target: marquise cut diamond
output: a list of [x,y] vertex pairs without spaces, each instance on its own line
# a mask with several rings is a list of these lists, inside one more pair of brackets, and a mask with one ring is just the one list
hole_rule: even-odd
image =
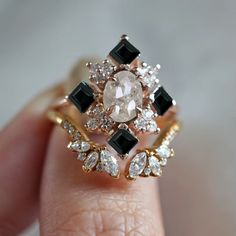
[[102,150],[100,154],[100,159],[102,167],[103,170],[109,174],[114,177],[117,177],[119,174],[119,167],[117,159],[108,151],[106,150]]
[[93,152],[89,153],[85,161],[84,162],[84,169],[87,171],[89,171],[93,169],[96,165],[98,161],[99,155],[97,152]]
[[135,178],[139,176],[142,172],[144,169],[146,165],[147,156],[145,152],[141,152],[137,154],[136,154],[131,161],[129,168],[129,175],[131,178]]
[[161,168],[160,164],[158,160],[155,156],[150,156],[149,159],[149,163],[151,170],[154,175],[159,176],[161,175]]

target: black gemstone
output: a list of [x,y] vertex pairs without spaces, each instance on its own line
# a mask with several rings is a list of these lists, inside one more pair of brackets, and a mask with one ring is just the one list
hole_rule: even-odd
[[118,153],[122,155],[129,153],[130,150],[138,143],[138,139],[131,134],[128,130],[124,129],[119,129],[111,138],[108,142],[110,146],[112,146],[117,152]]
[[83,81],[75,88],[69,96],[69,100],[78,108],[81,113],[84,113],[94,101],[94,97],[92,88],[85,82]]
[[173,104],[173,100],[170,96],[164,89],[165,88],[161,87],[154,93],[154,100],[153,105],[156,110],[158,114],[159,115],[163,115]]
[[122,64],[130,64],[140,53],[140,51],[133,46],[128,40],[124,39],[123,39],[114,47],[109,54],[117,63]]

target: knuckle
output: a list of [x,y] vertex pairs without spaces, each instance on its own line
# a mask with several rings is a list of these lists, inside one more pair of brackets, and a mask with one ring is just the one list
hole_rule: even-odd
[[67,206],[68,212],[62,215],[59,221],[55,222],[48,227],[49,231],[43,235],[57,236],[64,235],[72,236],[76,235],[87,236],[93,235],[116,236],[155,236],[164,235],[161,228],[157,226],[162,224],[157,224],[153,212],[145,207],[142,202],[122,196],[122,198],[115,195],[109,195],[104,197],[104,193],[98,193],[94,196],[84,196],[79,204],[71,203]]

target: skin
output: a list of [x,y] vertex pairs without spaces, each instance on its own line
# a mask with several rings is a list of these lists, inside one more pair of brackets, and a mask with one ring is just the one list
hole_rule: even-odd
[[18,234],[34,221],[36,217],[39,218],[40,230],[40,235],[44,236],[105,235],[119,236],[126,235],[160,235],[164,235],[158,189],[157,180],[153,178],[139,179],[133,182],[129,182],[123,178],[115,180],[104,174],[93,173],[87,174],[81,170],[81,163],[74,158],[74,154],[67,149],[68,137],[61,128],[53,126],[46,118],[45,113],[49,105],[62,91],[61,86],[56,86],[33,99],[0,133],[0,235],[7,236],[13,236]]

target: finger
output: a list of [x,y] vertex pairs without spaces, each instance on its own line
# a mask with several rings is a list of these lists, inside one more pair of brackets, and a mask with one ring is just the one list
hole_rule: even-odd
[[42,182],[40,223],[41,235],[67,235],[71,236],[76,235],[148,235],[164,235],[163,230],[160,206],[158,194],[157,183],[154,178],[141,179],[133,182],[129,182],[124,179],[115,180],[104,174],[93,173],[87,174],[81,171],[81,164],[73,158],[73,154],[65,148],[69,141],[61,129],[56,127],[51,136],[45,166]]
[[27,226],[34,219],[37,212],[38,194],[41,172],[43,162],[48,139],[51,129],[51,125],[45,117],[45,110],[54,97],[59,95],[61,89],[58,86],[46,92],[37,97],[18,114],[0,133],[0,235],[15,235]]

